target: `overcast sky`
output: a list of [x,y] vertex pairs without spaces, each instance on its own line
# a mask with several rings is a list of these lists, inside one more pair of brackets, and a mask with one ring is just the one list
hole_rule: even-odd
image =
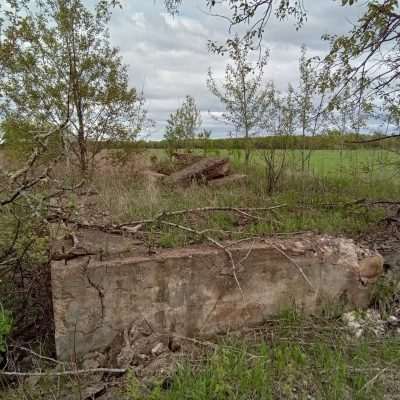
[[[208,39],[224,41],[228,34],[228,28],[225,20],[207,14],[206,0],[184,0],[179,16],[172,17],[166,13],[162,0],[130,0],[125,2],[123,9],[114,11],[111,23],[111,38],[114,45],[120,48],[124,61],[129,67],[129,76],[131,85],[144,90],[150,117],[157,123],[151,135],[152,140],[163,137],[165,124],[169,114],[181,104],[187,94],[193,95],[202,113],[203,127],[212,129],[212,137],[220,137],[228,134],[230,128],[216,121],[210,116],[210,112],[216,113],[222,111],[220,104],[206,89],[207,70],[210,66],[217,78],[222,78],[227,58],[210,54],[207,48]],[[362,11],[362,6],[340,7],[340,1],[328,0],[304,0],[308,15],[308,20],[300,31],[296,31],[293,21],[281,22],[271,19],[264,37],[264,44],[270,51],[270,58],[265,75],[267,80],[273,80],[278,88],[284,92],[288,83],[297,84],[298,74],[298,59],[300,52],[300,47],[303,43],[309,48],[309,55],[324,55],[328,46],[320,37],[325,33],[343,33],[348,31]]]

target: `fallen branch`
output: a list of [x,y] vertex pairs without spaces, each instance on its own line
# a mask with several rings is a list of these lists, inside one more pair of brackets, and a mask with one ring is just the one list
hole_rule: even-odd
[[152,218],[126,223],[114,226],[114,228],[121,228],[130,226],[135,225],[141,225],[154,223],[163,218],[165,218],[193,213],[199,212],[203,213],[214,212],[234,212],[254,218],[258,219],[259,217],[248,214],[250,212],[265,212],[275,210],[281,208],[286,207],[286,203],[281,205],[279,205],[268,207],[256,208],[234,207],[206,207],[186,209],[174,211],[164,211]]
[[101,373],[119,374],[123,374],[127,372],[127,369],[100,368],[95,369],[73,370],[66,371],[56,372],[29,372],[7,371],[0,371],[0,375],[7,376],[32,377],[30,376],[47,377],[54,377],[83,375]]
[[10,347],[15,349],[20,350],[27,352],[37,358],[47,361],[57,364],[62,365],[64,365],[64,363],[55,359],[46,356],[40,355],[42,354],[37,353],[30,349],[23,346],[10,345]]
[[[155,224],[165,218],[199,212],[201,213],[218,212],[234,212],[247,217],[259,220],[264,219],[260,217],[248,213],[253,212],[273,212],[281,208],[286,207],[286,203],[281,205],[279,205],[268,207],[252,208],[238,207],[207,207],[186,209],[174,211],[164,211],[151,218],[120,224],[111,224],[107,225],[99,224],[93,224],[83,223],[77,220],[71,219],[63,215],[57,214],[49,217],[48,220],[61,220],[75,225],[80,228],[93,229],[97,229],[101,231],[110,233],[121,234],[124,232],[131,233],[136,233],[142,229],[146,225]],[[204,236],[205,230],[200,233]],[[193,233],[200,232],[194,231]]]

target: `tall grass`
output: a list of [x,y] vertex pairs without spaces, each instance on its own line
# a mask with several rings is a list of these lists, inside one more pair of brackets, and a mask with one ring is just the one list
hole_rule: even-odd
[[[298,168],[299,152],[291,151],[289,162],[275,191],[271,196],[267,191],[266,171],[261,155],[254,151],[250,166],[245,166],[242,151],[219,151],[220,155],[230,157],[234,172],[246,173],[248,177],[247,183],[218,188],[195,184],[188,188],[173,187],[155,183],[131,171],[127,172],[123,169],[103,168],[103,173],[96,176],[92,184],[98,191],[95,208],[107,214],[110,222],[116,223],[139,220],[153,216],[162,211],[202,207],[265,207],[278,204],[285,205],[274,213],[256,213],[257,219],[239,217],[231,213],[218,212],[204,214],[196,213],[172,219],[178,223],[194,227],[199,230],[211,229],[216,238],[223,239],[239,238],[250,235],[259,235],[297,231],[310,230],[335,234],[342,233],[350,235],[359,234],[384,217],[385,212],[382,208],[366,206],[361,204],[349,207],[345,205],[359,199],[376,200],[397,200],[400,195],[400,181],[397,171],[397,155],[379,150],[360,150],[359,152],[347,151],[340,155],[338,151],[316,151],[312,153],[310,169],[302,173]],[[148,228],[153,230],[159,244],[164,247],[173,247],[197,242],[199,238],[172,228],[153,226]],[[168,162],[166,154],[159,150],[153,150],[140,156],[155,159],[165,167]]]

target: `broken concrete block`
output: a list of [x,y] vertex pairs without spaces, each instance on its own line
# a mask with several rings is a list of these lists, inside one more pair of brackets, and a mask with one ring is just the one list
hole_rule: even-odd
[[359,280],[358,265],[362,259],[372,254],[368,249],[357,246],[352,240],[326,236],[306,235],[301,237],[282,239],[272,239],[232,244],[230,248],[236,268],[236,278],[233,272],[233,265],[224,251],[216,247],[200,246],[163,251],[151,256],[140,254],[103,259],[84,257],[71,260],[66,266],[64,261],[53,261],[51,271],[57,357],[67,361],[76,353],[78,357],[94,351],[101,351],[110,346],[117,337],[135,336],[138,329],[131,328],[140,321],[146,321],[143,325],[149,332],[190,337],[206,335],[261,324],[267,319],[285,309],[296,307],[308,313],[316,313],[329,306],[342,302],[350,307],[366,307],[369,303],[372,284],[363,285]]
[[205,158],[189,166],[170,175],[166,180],[168,182],[174,184],[183,186],[188,185],[195,181],[200,182],[214,179],[225,176],[229,173],[229,162],[227,159],[223,159]]

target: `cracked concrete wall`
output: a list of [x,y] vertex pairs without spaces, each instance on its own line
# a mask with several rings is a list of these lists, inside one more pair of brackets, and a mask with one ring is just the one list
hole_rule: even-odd
[[368,255],[369,251],[356,246],[351,240],[321,236],[305,236],[300,238],[247,242],[230,248],[236,264],[237,274],[242,290],[238,286],[232,272],[232,265],[224,251],[212,247],[204,246],[174,250],[163,250],[152,256],[110,257],[106,259],[92,255],[79,257],[68,262],[52,261],[52,284],[57,356],[62,360],[68,360],[75,355],[79,357],[93,351],[106,349],[124,329],[128,329],[139,320],[145,320],[155,332],[173,333],[185,336],[200,336],[259,324],[284,309],[295,306],[302,308],[306,312],[318,312],[321,308],[334,302],[342,301],[352,306],[363,307],[368,304],[371,286],[361,286],[356,272],[359,260]]

